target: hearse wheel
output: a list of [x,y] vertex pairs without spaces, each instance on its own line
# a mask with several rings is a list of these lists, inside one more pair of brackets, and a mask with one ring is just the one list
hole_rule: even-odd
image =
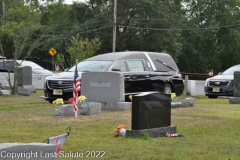
[[163,88],[163,93],[167,94],[171,94],[173,91],[173,90],[170,84],[165,84]]

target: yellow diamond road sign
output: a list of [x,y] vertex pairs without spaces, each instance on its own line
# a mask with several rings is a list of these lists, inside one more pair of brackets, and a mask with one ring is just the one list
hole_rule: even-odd
[[56,55],[57,51],[53,48],[52,47],[49,51],[49,54],[52,56]]

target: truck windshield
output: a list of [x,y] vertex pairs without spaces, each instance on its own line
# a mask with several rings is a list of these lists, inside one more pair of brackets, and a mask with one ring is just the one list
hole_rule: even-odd
[[[77,64],[77,68],[78,72],[96,71],[107,71],[108,67],[109,69],[110,63],[111,65],[113,61],[83,61]],[[68,70],[70,72],[74,72],[75,70],[76,65],[73,66],[73,67]]]

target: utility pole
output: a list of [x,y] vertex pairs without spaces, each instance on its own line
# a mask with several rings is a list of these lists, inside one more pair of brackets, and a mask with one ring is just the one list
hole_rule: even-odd
[[114,12],[113,27],[113,41],[112,52],[115,52],[116,44],[116,20],[117,6],[117,0],[114,0]]
[[2,16],[2,26],[4,26],[4,21],[5,17],[3,16],[5,16],[4,11],[5,13],[4,8],[5,8],[4,5],[4,0],[2,0],[2,13],[3,11]]

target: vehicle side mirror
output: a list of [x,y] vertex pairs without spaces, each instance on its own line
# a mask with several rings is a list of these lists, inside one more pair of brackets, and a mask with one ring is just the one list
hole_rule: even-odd
[[121,71],[122,70],[118,69],[113,68],[112,71],[116,71],[121,72]]
[[219,72],[218,75],[221,75],[222,73],[223,72]]
[[64,71],[65,72],[69,70],[69,68],[65,68]]

